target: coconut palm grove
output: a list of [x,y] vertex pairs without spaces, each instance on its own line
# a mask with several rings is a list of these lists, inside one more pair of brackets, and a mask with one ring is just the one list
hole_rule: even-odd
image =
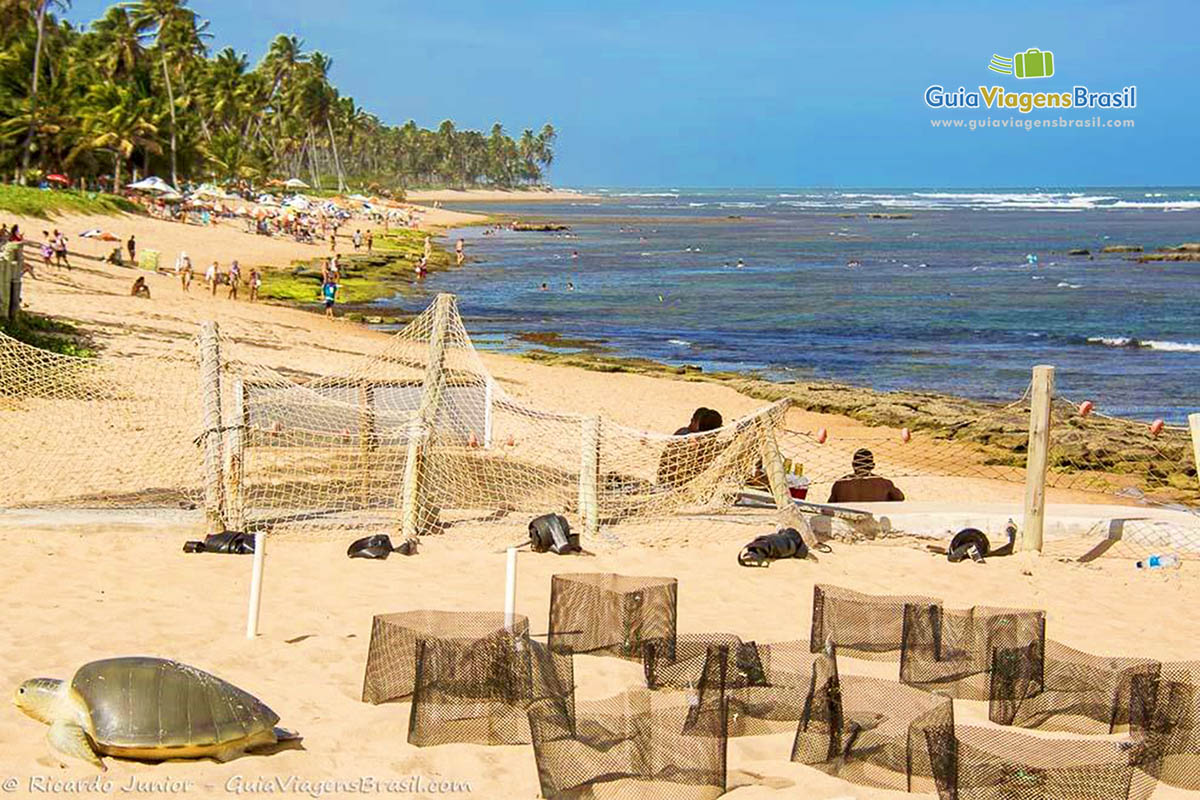
[[537,132],[528,128],[514,139],[498,122],[487,132],[459,129],[448,119],[432,131],[416,124],[388,125],[339,91],[331,81],[332,59],[294,36],[277,35],[258,64],[229,47],[217,50],[205,21],[182,0],[144,0],[110,6],[102,17],[78,28],[60,16],[70,7],[66,0],[2,0],[0,8],[0,174],[21,183],[35,182],[49,174],[64,173],[93,186],[117,185],[145,174],[169,176],[172,184],[203,180],[258,182],[299,175],[314,187],[343,190],[352,184],[386,191],[421,186],[504,188],[538,184],[552,160],[556,132],[548,122]]

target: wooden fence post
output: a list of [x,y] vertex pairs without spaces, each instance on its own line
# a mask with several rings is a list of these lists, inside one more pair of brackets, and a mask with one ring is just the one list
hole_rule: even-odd
[[782,521],[798,530],[806,542],[812,543],[812,531],[807,521],[793,503],[790,491],[787,485],[783,459],[774,431],[774,417],[766,414],[759,421],[761,432],[759,447],[759,454],[771,493]]
[[1031,406],[1027,458],[1024,518],[1018,550],[1041,552],[1043,547],[1046,475],[1048,464],[1051,421],[1051,407],[1054,394],[1054,366],[1037,365],[1033,369]]
[[598,487],[600,436],[599,438],[600,420],[595,416],[588,416],[581,421],[581,455],[578,494],[579,515],[582,521],[584,534],[590,537],[597,535],[599,531]]
[[230,530],[245,531],[244,497],[245,439],[248,424],[247,415],[246,390],[242,379],[236,379],[234,383],[233,406],[231,417],[232,424],[227,428],[224,459],[225,466],[227,522]]
[[223,438],[222,431],[220,357],[219,330],[216,321],[201,324],[199,347],[200,387],[203,413],[201,438],[204,452],[205,498],[206,529],[211,533],[219,533],[225,529],[222,450]]
[[408,425],[408,442],[402,490],[402,535],[406,540],[420,534],[429,522],[427,510],[422,511],[426,451],[441,402],[445,382],[444,363],[449,326],[454,309],[454,295],[444,293],[438,295],[434,302],[429,347],[429,355],[423,382],[420,406]]

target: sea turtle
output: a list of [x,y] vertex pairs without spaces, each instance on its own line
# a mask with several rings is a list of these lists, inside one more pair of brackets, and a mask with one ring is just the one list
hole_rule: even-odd
[[23,682],[15,691],[14,702],[27,715],[50,726],[48,742],[59,754],[87,761],[104,770],[100,754],[149,761],[206,757],[225,762],[250,750],[299,738],[289,731],[274,728],[280,717],[252,695],[202,670],[171,660],[148,657],[121,657],[90,662],[78,669],[71,681],[38,677]]

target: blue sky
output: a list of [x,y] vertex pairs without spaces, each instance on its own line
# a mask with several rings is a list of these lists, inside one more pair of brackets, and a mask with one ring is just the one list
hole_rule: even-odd
[[[954,186],[1200,185],[1200,154],[1195,144],[1200,111],[1195,81],[1200,55],[1190,35],[1200,21],[1200,4],[1193,0],[956,2],[859,0],[752,2],[650,0],[610,2],[343,0],[194,0],[190,5],[211,22],[214,48],[229,45],[258,61],[274,33],[293,33],[334,58],[333,82],[389,124],[411,119],[430,127],[449,117],[461,127],[487,128],[498,119],[513,134],[550,120],[561,133],[551,181],[569,186]],[[1136,120],[1133,130],[933,130],[931,118],[1018,117],[1014,111],[935,112],[924,105],[923,90],[935,83],[951,88],[999,84],[1010,90],[1069,90],[1075,83],[1106,91],[1137,84],[1138,108],[1101,115]],[[1031,47],[1054,51],[1057,75],[1045,80],[1016,80],[986,70],[991,54],[1010,55]],[[69,17],[80,23],[100,16],[108,1],[76,0]]]

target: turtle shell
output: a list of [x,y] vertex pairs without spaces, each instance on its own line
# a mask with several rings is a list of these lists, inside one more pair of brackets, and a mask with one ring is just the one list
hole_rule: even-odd
[[123,657],[91,662],[78,669],[72,681],[72,687],[83,699],[91,718],[93,739],[102,746],[156,750],[160,749],[220,747],[272,731],[279,718],[272,710],[252,695],[206,672],[178,662],[150,657]]

